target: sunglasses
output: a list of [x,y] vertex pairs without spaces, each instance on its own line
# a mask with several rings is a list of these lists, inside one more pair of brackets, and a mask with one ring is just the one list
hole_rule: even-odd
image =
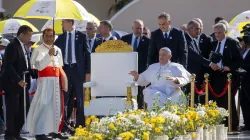
[[144,35],[148,35],[148,33],[143,33]]

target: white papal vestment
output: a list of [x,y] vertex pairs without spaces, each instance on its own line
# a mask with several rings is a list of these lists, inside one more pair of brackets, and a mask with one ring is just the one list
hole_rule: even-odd
[[58,53],[57,56],[50,57],[49,52],[50,45],[42,44],[34,50],[32,54],[31,61],[31,66],[34,66],[38,71],[37,88],[35,94],[31,103],[27,118],[27,129],[32,135],[47,134],[53,132],[58,132],[59,127],[61,120],[61,91],[59,78],[60,74],[60,69],[63,65],[63,62],[61,50],[58,47],[54,46]]
[[[167,65],[162,65],[159,63],[157,63],[150,65],[148,69],[139,75],[139,80],[138,78],[137,83],[141,86],[147,86],[150,82],[151,84],[149,87],[145,88],[143,92],[144,96],[144,100],[147,104],[149,109],[153,106],[154,100],[159,98],[160,101],[157,103],[161,106],[165,105],[164,104],[164,102],[169,102],[168,98],[170,98],[172,103],[180,103],[184,101],[183,93],[182,92],[180,87],[184,86],[185,85],[191,81],[190,74],[182,65],[175,63],[169,61]],[[174,83],[173,81],[167,80],[166,79],[167,76],[175,77],[179,80],[179,84]]]

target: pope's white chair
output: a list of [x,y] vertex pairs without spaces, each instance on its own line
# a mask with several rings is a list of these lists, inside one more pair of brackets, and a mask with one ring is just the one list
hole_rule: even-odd
[[[137,54],[136,52],[105,52],[103,53],[91,53],[91,82],[84,83],[85,93],[85,104],[84,108],[85,116],[89,116],[93,115],[98,116],[110,116],[114,115],[118,112],[122,112],[126,109],[137,109],[137,101],[131,97],[137,97],[137,85],[133,81],[133,77],[129,73],[132,69],[137,71],[138,67]],[[91,98],[89,101],[89,94],[88,96],[90,90]],[[127,101],[131,101],[129,105]]]

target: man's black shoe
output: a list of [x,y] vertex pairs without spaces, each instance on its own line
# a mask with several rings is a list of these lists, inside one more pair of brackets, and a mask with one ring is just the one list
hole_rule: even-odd
[[240,131],[250,131],[250,129],[249,128],[244,126],[245,127],[240,128]]
[[58,138],[59,139],[68,139],[70,137],[64,136],[60,133],[51,133],[52,138],[54,139]]
[[51,138],[46,137],[48,136],[43,135],[37,135],[35,136],[36,140],[54,140]]
[[27,139],[20,136],[15,137],[16,140],[27,140]]
[[16,140],[14,137],[10,136],[4,136],[4,140]]

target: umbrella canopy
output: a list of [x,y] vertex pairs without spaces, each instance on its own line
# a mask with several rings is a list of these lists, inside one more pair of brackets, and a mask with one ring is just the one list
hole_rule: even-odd
[[235,24],[243,22],[250,22],[250,10],[248,11],[246,11],[241,13],[233,18],[229,23],[229,25],[233,25],[232,26]]
[[38,32],[38,29],[30,23],[27,21],[19,19],[10,19],[2,21],[0,23],[0,33],[4,34],[13,33],[17,33],[18,30],[20,26],[25,25],[27,25],[32,28],[33,32]]
[[231,28],[227,35],[232,38],[234,38],[237,39],[235,38],[245,35],[243,33],[239,33],[243,30],[243,28],[245,25],[250,23],[250,21],[248,22],[243,22],[231,25],[230,28]]
[[[86,23],[89,21],[95,21],[99,26],[99,22],[100,22],[96,17],[89,13],[87,11],[82,5],[75,1],[73,1],[74,4],[80,12],[80,13],[84,20],[75,20],[74,23],[76,30],[84,32],[86,29]],[[56,33],[57,34],[61,34],[62,32],[62,26],[61,28],[62,20],[60,19],[56,19],[54,22],[54,29]],[[48,20],[42,28],[41,30],[43,31],[44,29],[48,28],[52,28],[53,26],[53,20]]]
[[30,18],[49,19],[54,19],[52,18],[61,19],[69,19],[84,20],[84,17],[82,17],[83,14],[79,10],[76,5],[74,1],[70,0],[30,0],[24,4],[14,15],[14,17]]
[[[78,20],[74,20],[74,25],[76,30],[83,32],[86,31],[87,22],[89,21],[93,21],[97,23],[98,26],[100,21],[96,18],[96,17],[89,13],[88,12],[89,20],[84,20],[80,21]],[[60,19],[58,19],[54,21],[54,29],[56,33],[57,34],[61,34],[63,33],[61,23],[62,25],[62,20]],[[48,20],[42,28],[41,31],[42,31],[47,28],[52,28],[53,26],[53,20]]]

